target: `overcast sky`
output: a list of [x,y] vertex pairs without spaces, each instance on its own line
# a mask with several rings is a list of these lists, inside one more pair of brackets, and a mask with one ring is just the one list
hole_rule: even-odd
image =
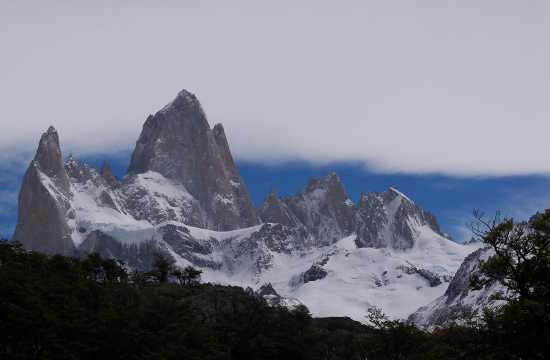
[[0,133],[0,162],[26,156],[35,149],[40,134],[51,124],[59,130],[65,151],[83,155],[130,150],[147,115],[159,109],[183,87],[197,94],[211,123],[223,122],[234,154],[239,160],[268,161],[304,160],[319,164],[338,161],[359,162],[378,172],[439,173],[450,175],[495,175],[550,174],[550,1],[431,1],[271,1],[105,1],[2,1],[0,7],[0,101],[2,127]]

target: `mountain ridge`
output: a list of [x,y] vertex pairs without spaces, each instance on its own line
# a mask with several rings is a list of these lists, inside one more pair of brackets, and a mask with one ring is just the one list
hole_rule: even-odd
[[[203,269],[206,280],[255,287],[270,283],[282,298],[297,298],[321,316],[350,315],[360,321],[368,306],[382,304],[391,315],[403,317],[441,295],[463,259],[474,248],[453,243],[440,229],[435,217],[393,187],[381,193],[363,193],[357,202],[352,202],[336,172],[310,181],[301,192],[281,198],[271,191],[257,209],[253,207],[245,185],[233,160],[223,126],[218,124],[211,129],[198,99],[184,89],[167,105],[146,120],[133,152],[126,177],[119,179],[114,178],[107,162],[99,170],[79,162],[71,155],[64,163],[58,133],[51,126],[40,140],[36,156],[29,166],[21,187],[18,222],[14,237],[28,249],[53,254],[75,255],[97,252],[104,256],[119,258],[135,269],[146,269],[155,253],[161,252],[178,266],[192,265]],[[334,305],[319,302],[323,292],[341,289],[330,296]],[[393,292],[400,300],[388,301],[387,296]]]

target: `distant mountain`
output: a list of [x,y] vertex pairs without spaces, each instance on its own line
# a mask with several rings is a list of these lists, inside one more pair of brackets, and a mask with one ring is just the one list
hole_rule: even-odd
[[405,317],[418,308],[443,295],[464,258],[479,246],[457,244],[441,231],[435,217],[393,187],[382,193],[363,193],[357,204],[350,200],[339,177],[334,172],[323,178],[311,180],[304,190],[293,196],[280,198],[274,193],[269,194],[258,209],[254,209],[245,185],[233,160],[223,128],[219,123],[211,129],[199,102],[193,94],[183,90],[164,108],[147,118],[135,147],[126,176],[120,180],[113,176],[107,163],[98,170],[72,157],[63,160],[58,134],[52,126],[42,135],[36,154],[23,179],[19,200],[18,223],[13,237],[28,249],[51,254],[77,255],[95,252],[125,261],[129,267],[142,270],[149,268],[154,254],[161,252],[179,266],[193,265],[204,270],[204,280],[253,287],[279,303],[307,305],[316,316],[349,316],[363,322],[368,307],[379,306],[391,316]]

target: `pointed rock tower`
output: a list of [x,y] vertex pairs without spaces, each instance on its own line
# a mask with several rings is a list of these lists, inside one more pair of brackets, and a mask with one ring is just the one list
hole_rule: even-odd
[[70,208],[69,200],[71,196],[70,183],[64,166],[60,148],[58,134],[54,128],[50,127],[41,137],[35,157],[31,162],[23,178],[19,196],[18,220],[13,239],[22,243],[26,249],[51,254],[57,254],[72,255],[74,247],[70,234],[70,230],[67,224],[68,212]]
[[355,207],[353,203],[348,197],[340,178],[333,172],[323,178],[312,179],[303,191],[293,196],[280,200],[273,192],[266,198],[260,207],[259,212],[261,219],[265,222],[281,223],[286,226],[303,228],[307,233],[307,245],[320,246],[331,244],[354,232],[355,224]]
[[288,208],[288,206],[278,197],[274,191],[271,191],[263,202],[258,210],[258,213],[261,219],[266,222],[278,223],[288,227],[294,227],[302,225],[300,222]]
[[304,191],[291,198],[285,199],[288,207],[297,218],[303,223],[315,240],[315,245],[325,245],[333,243],[342,238],[349,235],[353,232],[355,225],[354,221],[355,207],[352,201],[349,199],[341,180],[337,174],[333,172],[323,178],[311,180]]
[[357,238],[356,242],[359,247],[373,247],[377,248],[386,247],[405,250],[413,247],[422,227],[427,227],[436,234],[443,237],[447,237],[440,229],[436,219],[432,214],[417,205],[405,195],[392,187],[381,193],[362,193],[358,205],[357,228]]
[[155,114],[147,119],[135,147],[128,170],[129,174],[137,174],[153,171],[182,184],[193,197],[198,200],[206,216],[206,227],[215,230],[231,230],[254,225],[259,223],[248,193],[233,160],[222,124],[218,124],[211,129],[197,97],[186,90],[182,90],[173,101]]

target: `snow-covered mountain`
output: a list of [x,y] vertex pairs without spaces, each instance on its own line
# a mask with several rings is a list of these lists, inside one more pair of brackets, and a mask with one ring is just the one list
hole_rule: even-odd
[[133,153],[127,175],[121,180],[114,178],[107,163],[99,171],[71,157],[64,161],[57,132],[52,126],[41,137],[37,152],[23,179],[19,200],[19,219],[13,239],[21,242],[26,248],[46,253],[71,255],[95,252],[123,260],[132,268],[147,269],[155,253],[162,252],[180,266],[192,265],[203,269],[205,281],[228,283],[259,289],[279,303],[292,304],[305,303],[316,316],[350,316],[362,322],[369,306],[378,306],[391,316],[403,318],[422,306],[445,294],[449,283],[465,257],[478,246],[457,244],[441,231],[434,216],[421,208],[398,190],[391,188],[382,193],[363,193],[357,203],[350,200],[339,177],[334,172],[323,178],[311,180],[304,190],[293,196],[280,198],[274,193],[269,194],[257,210],[253,208],[245,185],[234,163],[222,125],[211,128],[195,95],[183,90],[167,106],[147,118]]

